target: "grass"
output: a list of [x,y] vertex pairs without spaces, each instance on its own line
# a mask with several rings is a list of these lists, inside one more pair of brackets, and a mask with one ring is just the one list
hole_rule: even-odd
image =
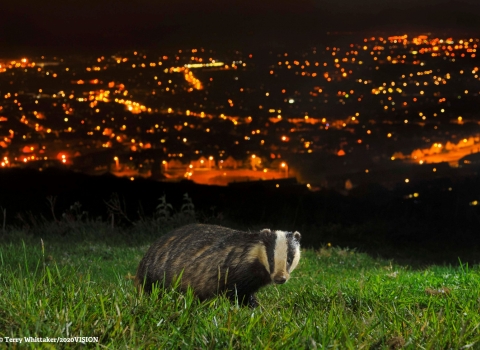
[[[153,236],[132,236],[123,232],[112,231],[106,224],[98,223],[90,226],[77,226],[66,233],[59,234],[53,229],[40,229],[32,236],[19,229],[11,229],[0,244],[0,337],[62,337],[98,337],[98,342],[86,343],[87,347],[110,348],[198,348],[207,349],[222,348],[269,349],[290,348],[373,349],[455,349],[480,348],[480,267],[461,264],[457,266],[430,266],[419,269],[372,257],[355,251],[336,247],[324,247],[318,250],[304,250],[300,263],[287,284],[280,286],[269,286],[257,293],[261,307],[253,309],[239,307],[220,297],[201,303],[190,293],[182,294],[172,290],[147,296],[137,294],[131,279]],[[38,348],[39,344],[23,342],[22,347]],[[59,344],[43,343],[44,347],[56,348]]]

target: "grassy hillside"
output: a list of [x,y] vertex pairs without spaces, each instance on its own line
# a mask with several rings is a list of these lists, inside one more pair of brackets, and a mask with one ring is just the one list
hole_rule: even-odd
[[[432,266],[417,268],[371,257],[352,250],[326,246],[317,250],[304,250],[301,262],[286,285],[265,287],[258,295],[261,306],[254,310],[233,305],[221,297],[200,304],[190,293],[182,294],[170,289],[162,295],[138,296],[131,279],[142,256],[155,237],[170,228],[152,222],[137,223],[135,230],[122,230],[101,222],[76,223],[71,225],[52,223],[31,229],[6,229],[0,242],[0,336],[6,345],[6,337],[20,338],[32,336],[45,338],[98,337],[98,342],[87,343],[88,347],[117,348],[261,348],[408,349],[480,348],[480,267],[463,264],[456,266]],[[29,348],[37,348],[39,343],[28,343]]]

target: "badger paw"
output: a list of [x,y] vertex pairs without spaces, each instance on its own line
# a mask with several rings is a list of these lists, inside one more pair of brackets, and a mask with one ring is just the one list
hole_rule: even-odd
[[251,308],[255,308],[259,306],[258,302],[254,294],[252,294],[248,296],[248,306]]

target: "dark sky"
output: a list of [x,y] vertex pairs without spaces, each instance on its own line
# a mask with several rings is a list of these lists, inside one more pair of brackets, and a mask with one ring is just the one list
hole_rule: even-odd
[[167,45],[218,42],[222,43],[253,40],[259,42],[263,40],[278,42],[310,39],[328,31],[401,30],[450,29],[480,33],[480,22],[477,17],[480,12],[480,0],[244,0],[67,0],[59,1],[17,0],[2,3],[0,13],[0,50],[9,50],[13,48],[38,48],[59,47],[83,49],[121,46],[130,47],[146,45]]

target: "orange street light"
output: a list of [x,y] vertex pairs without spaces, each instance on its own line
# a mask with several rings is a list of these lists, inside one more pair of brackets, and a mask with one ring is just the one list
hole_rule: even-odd
[[287,163],[283,162],[281,163],[281,167],[285,169],[285,177],[288,178],[288,167]]

